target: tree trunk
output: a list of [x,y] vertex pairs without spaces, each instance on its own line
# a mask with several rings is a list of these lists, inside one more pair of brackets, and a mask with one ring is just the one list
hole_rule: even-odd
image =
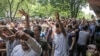
[[11,2],[8,0],[9,6],[10,17],[11,21],[13,21],[12,14],[12,4],[14,0],[11,1]]
[[11,3],[10,5],[10,9],[9,7],[10,11],[10,17],[11,21],[13,21],[12,16],[12,12]]
[[20,0],[22,1],[18,3],[15,11],[14,15],[12,19],[15,19],[16,14],[20,4],[25,0]]
[[70,12],[71,14],[70,15],[71,17],[75,17],[76,18],[77,17],[79,12],[80,6],[83,0],[69,0]]

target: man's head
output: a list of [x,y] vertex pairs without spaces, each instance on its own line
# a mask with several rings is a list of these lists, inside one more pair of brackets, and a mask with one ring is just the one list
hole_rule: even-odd
[[31,35],[29,36],[34,37],[34,34],[31,30],[27,29],[23,31],[26,32],[24,33]]
[[9,36],[10,35],[9,31],[5,28],[3,28],[2,30],[2,34],[3,33]]
[[78,24],[77,21],[73,21],[72,23],[74,27],[77,27]]
[[68,22],[64,21],[63,22],[64,27],[66,27],[67,23]]
[[83,28],[83,30],[88,30],[88,25],[84,25]]
[[34,35],[36,36],[40,36],[41,30],[42,30],[41,26],[37,25],[36,24],[33,28]]
[[24,30],[25,26],[25,25],[21,23],[19,24],[18,25],[18,30]]
[[69,31],[73,29],[72,25],[68,25],[68,29],[67,30]]
[[60,27],[58,23],[56,23],[56,32],[57,34],[61,33],[61,31]]
[[29,50],[29,48],[25,41],[24,40],[20,40],[21,46],[22,44],[22,49],[25,51]]

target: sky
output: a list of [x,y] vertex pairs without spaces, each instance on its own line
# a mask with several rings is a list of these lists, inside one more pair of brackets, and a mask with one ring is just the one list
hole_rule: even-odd
[[96,16],[93,10],[90,10],[89,5],[89,3],[85,9],[83,6],[82,11],[86,14],[94,14],[92,15]]

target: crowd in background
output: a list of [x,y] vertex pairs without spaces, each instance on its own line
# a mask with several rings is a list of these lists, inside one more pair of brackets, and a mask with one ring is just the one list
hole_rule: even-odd
[[[21,21],[16,21],[8,23],[4,22],[0,22],[0,45],[1,49],[6,48],[6,55],[9,56],[80,56],[80,55],[84,56],[88,56],[90,51],[94,56],[98,56],[100,55],[99,51],[100,53],[100,27],[98,26],[97,25],[95,20],[89,21],[85,20],[85,18],[82,18],[82,20],[77,20],[77,18],[65,19],[60,19],[59,15],[56,15],[56,19],[54,20],[50,19],[36,20],[29,21],[29,28],[26,27],[27,24],[25,20]],[[95,18],[90,18],[93,19]]]

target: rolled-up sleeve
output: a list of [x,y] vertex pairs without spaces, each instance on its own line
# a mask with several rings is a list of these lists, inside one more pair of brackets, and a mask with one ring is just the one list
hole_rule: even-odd
[[37,54],[41,54],[42,53],[42,49],[41,46],[34,38],[30,37],[28,37],[30,38],[26,41],[30,48],[36,52]]

